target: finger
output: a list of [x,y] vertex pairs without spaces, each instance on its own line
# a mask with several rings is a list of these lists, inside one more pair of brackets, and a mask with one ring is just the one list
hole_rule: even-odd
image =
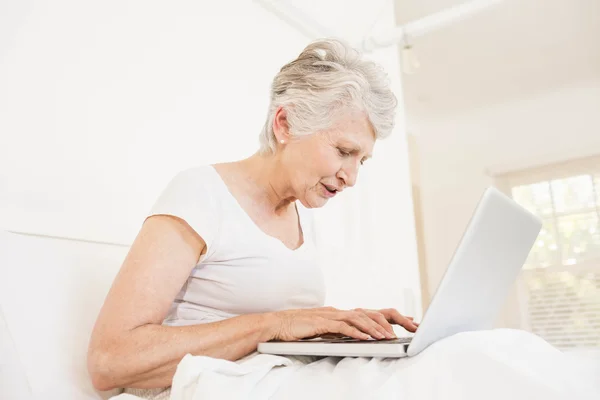
[[383,327],[388,334],[387,337],[390,338],[395,338],[396,336],[392,326],[387,320],[384,315],[377,311],[371,310],[367,310],[366,313],[367,315],[381,326]]
[[418,327],[420,324],[414,321],[414,318],[410,316],[404,316],[408,319],[416,326]]
[[367,323],[374,326],[377,330],[382,336],[377,339],[390,339],[395,336],[392,328],[392,332],[389,332],[384,324],[391,327],[383,315],[380,315],[381,322],[376,319],[377,314],[380,314],[376,312],[375,313],[363,312],[361,316],[365,321]]
[[326,320],[326,328],[328,332],[340,334],[361,340],[365,340],[369,339],[369,335],[365,333],[343,321],[330,320]]
[[377,310],[371,310],[360,308],[355,309],[355,311],[363,312],[380,326],[384,329],[384,334],[391,339],[392,337],[396,338],[396,333],[394,332],[394,328],[390,324],[384,315]]
[[379,339],[383,334],[379,333],[374,325],[363,319],[361,313],[354,311],[340,311],[333,319],[344,322],[358,329],[364,333],[368,334],[370,337]]
[[387,309],[385,310],[381,310],[381,312],[387,319],[390,322],[400,325],[410,332],[416,332],[417,327],[414,322],[400,314],[397,310],[393,309]]
[[416,327],[418,327],[420,324],[416,322],[415,322],[413,317],[405,316],[405,318],[406,318]]
[[409,316],[404,316],[408,319],[417,327],[421,324],[419,323],[414,321],[414,318]]
[[366,315],[364,312],[356,311],[346,311],[341,314],[340,318],[346,322],[356,327],[362,331],[369,334],[373,338],[380,339],[384,339],[387,337],[386,334],[385,329]]

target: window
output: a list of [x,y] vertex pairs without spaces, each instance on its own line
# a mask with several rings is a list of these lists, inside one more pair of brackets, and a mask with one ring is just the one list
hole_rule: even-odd
[[600,156],[507,175],[500,179],[515,201],[542,218],[543,227],[529,255],[521,275],[522,303],[525,327],[544,338],[559,349],[588,348],[600,348]]

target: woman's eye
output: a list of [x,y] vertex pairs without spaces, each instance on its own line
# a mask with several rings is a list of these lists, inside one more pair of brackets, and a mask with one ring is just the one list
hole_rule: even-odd
[[340,155],[345,157],[350,155],[350,153],[345,151],[341,149],[338,149],[338,151]]

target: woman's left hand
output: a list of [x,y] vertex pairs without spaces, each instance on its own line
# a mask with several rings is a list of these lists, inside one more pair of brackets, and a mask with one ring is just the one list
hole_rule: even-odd
[[395,334],[391,325],[392,324],[400,325],[410,332],[415,332],[420,324],[414,322],[413,317],[404,316],[395,309],[390,308],[386,309],[377,310],[363,309],[359,308],[354,311],[359,311],[364,313],[384,327],[389,333]]

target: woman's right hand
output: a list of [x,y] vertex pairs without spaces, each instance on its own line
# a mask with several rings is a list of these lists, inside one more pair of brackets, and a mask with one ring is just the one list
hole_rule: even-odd
[[[385,314],[376,310],[357,309],[348,311],[336,309],[332,307],[321,308],[289,310],[270,313],[273,318],[270,326],[271,340],[291,341],[328,334],[337,334],[363,340],[371,338],[378,339],[392,339],[396,336]],[[406,319],[407,324],[412,324],[412,317],[400,317]],[[393,322],[398,323],[396,317]]]

